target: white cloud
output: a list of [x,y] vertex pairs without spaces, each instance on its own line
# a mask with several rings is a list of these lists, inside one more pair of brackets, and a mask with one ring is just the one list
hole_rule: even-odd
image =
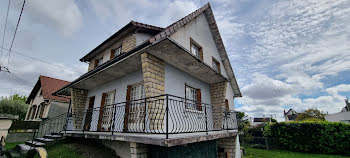
[[350,84],[342,84],[332,87],[326,89],[327,93],[334,95],[336,95],[340,92],[350,92]]
[[5,81],[0,83],[0,91],[2,96],[8,96],[12,94],[17,93],[24,95],[29,95],[29,94],[37,80],[40,75],[42,75],[69,81],[72,81],[87,71],[87,66],[84,64],[80,64],[69,66],[65,64],[53,62],[50,65],[36,61],[28,60],[22,57],[18,58],[15,58],[19,56],[13,55],[16,60],[12,60],[10,69],[11,73],[0,73],[0,80]]
[[[42,24],[49,28],[54,28],[64,34],[62,35],[68,36],[75,32],[79,30],[83,22],[82,15],[79,8],[76,3],[72,0],[53,0],[49,1],[43,0],[31,0],[26,2],[26,5],[24,11],[24,15],[28,14],[33,24]],[[16,7],[22,6],[20,1],[17,1]]]
[[253,99],[271,99],[284,96],[295,93],[295,92],[292,85],[281,81],[272,79],[265,75],[261,74],[254,74],[254,79],[253,77],[252,83],[242,88],[242,91],[243,95],[249,97]]

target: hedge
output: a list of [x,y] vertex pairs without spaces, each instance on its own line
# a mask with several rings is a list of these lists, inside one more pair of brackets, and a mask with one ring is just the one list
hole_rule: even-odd
[[331,154],[335,154],[350,155],[350,124],[323,121],[321,122],[288,122],[276,123],[268,124],[265,128],[264,132],[264,136],[277,139],[276,143],[280,147],[278,148],[294,151],[314,153]]

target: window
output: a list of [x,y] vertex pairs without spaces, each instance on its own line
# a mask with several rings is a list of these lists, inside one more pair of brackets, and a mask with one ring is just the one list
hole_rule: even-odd
[[105,105],[110,105],[114,104],[114,99],[115,93],[113,92],[108,92],[110,93],[106,93],[105,101]]
[[131,87],[131,100],[136,100],[141,99],[145,97],[144,89],[144,85],[142,84],[137,84],[139,85],[135,85]]
[[187,109],[194,110],[200,110],[202,109],[201,100],[201,94],[200,89],[197,89],[187,85],[185,85],[185,96],[186,102],[185,100],[186,107]]
[[203,52],[202,47],[198,44],[192,39],[190,39],[190,52],[194,55],[202,60],[203,60]]
[[213,69],[219,73],[221,73],[220,68],[220,63],[214,58],[212,58],[212,65]]
[[103,64],[103,57],[97,60],[98,61],[97,66],[99,66]]
[[119,56],[120,55],[122,51],[122,47],[121,46],[115,49],[114,50],[114,57]]

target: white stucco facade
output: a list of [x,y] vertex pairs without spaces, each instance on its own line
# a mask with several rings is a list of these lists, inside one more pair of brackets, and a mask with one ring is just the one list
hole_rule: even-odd
[[325,116],[325,119],[330,122],[337,122],[350,123],[350,111],[346,111],[337,113],[333,114],[330,114]]
[[[208,22],[204,13],[203,13],[197,17],[199,18],[194,19],[182,28],[181,28],[176,32],[169,37],[181,45],[189,51],[190,49],[190,40],[191,38],[202,47],[203,51],[203,59],[205,63],[213,67],[212,62],[213,58],[220,63],[220,67],[221,73],[224,77],[228,77],[216,45],[210,29]],[[234,111],[234,95],[233,90],[231,84],[227,83],[226,99],[228,99],[230,109]]]

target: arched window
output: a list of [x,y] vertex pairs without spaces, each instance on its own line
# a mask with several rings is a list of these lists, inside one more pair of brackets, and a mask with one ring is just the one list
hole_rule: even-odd
[[37,108],[37,111],[35,115],[35,119],[39,118],[39,114],[42,107],[41,103]]
[[39,118],[43,118],[43,114],[46,107],[46,106],[43,102],[40,107],[42,108],[38,109],[41,111],[38,111],[39,115]]
[[31,119],[34,119],[35,113],[36,113],[37,105],[33,105],[32,107],[31,114]]

